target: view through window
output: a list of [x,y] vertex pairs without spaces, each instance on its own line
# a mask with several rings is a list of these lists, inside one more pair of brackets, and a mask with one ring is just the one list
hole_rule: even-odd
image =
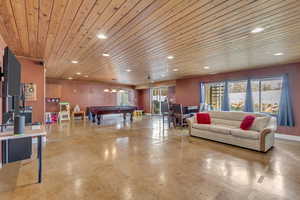
[[205,92],[206,96],[205,101],[206,101],[205,103],[209,105],[212,111],[213,110],[221,110],[221,108],[224,92],[224,83],[222,82],[219,82],[215,83],[211,83],[205,84]]
[[232,81],[234,82],[229,82],[228,86],[229,88],[229,98],[230,110],[235,111],[243,111],[245,105],[246,93],[247,81]]
[[256,80],[252,81],[252,88],[253,94],[252,92],[253,97],[254,111],[259,112],[263,112],[273,114],[278,114],[280,99],[282,84],[282,78],[275,78],[271,79],[266,79]]
[[[282,77],[276,78],[271,78],[251,80],[251,85],[253,102],[254,112],[262,112],[271,114],[276,115],[278,114],[280,99],[282,84]],[[228,84],[230,111],[243,111],[245,104],[246,95],[247,81],[242,79],[241,81],[230,81]],[[205,84],[205,103],[208,104],[211,110],[221,110],[221,106],[224,94],[224,82],[219,82],[215,83],[209,83]]]

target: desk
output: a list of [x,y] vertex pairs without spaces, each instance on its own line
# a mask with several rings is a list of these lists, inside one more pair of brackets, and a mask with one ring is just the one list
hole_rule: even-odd
[[199,106],[184,106],[183,109],[183,114],[194,114],[199,112]]
[[47,135],[45,134],[47,134],[45,130],[44,126],[40,126],[42,127],[38,129],[32,129],[32,127],[30,126],[25,128],[25,133],[23,134],[18,135],[14,135],[12,131],[8,132],[1,132],[0,135],[0,142],[5,142],[8,147],[8,141],[22,138],[32,138],[37,137],[38,141],[37,150],[37,157],[39,161],[38,164],[38,183],[41,183],[42,181],[42,137]]

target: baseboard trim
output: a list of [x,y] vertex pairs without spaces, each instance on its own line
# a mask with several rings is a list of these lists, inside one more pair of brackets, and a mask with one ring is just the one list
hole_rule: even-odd
[[275,133],[275,138],[287,140],[295,141],[299,141],[300,143],[300,136],[296,136],[283,134]]

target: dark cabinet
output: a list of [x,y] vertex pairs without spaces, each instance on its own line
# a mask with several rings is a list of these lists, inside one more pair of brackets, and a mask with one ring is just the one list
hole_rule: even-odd
[[10,139],[8,140],[2,141],[2,163],[4,164],[19,161],[30,158],[32,154],[32,139],[31,137],[27,137],[25,138]]

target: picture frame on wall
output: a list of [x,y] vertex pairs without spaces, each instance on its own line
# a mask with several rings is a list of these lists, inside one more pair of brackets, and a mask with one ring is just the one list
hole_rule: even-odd
[[25,101],[36,101],[37,99],[37,93],[36,95],[37,88],[36,84],[32,83],[25,83],[24,86]]

